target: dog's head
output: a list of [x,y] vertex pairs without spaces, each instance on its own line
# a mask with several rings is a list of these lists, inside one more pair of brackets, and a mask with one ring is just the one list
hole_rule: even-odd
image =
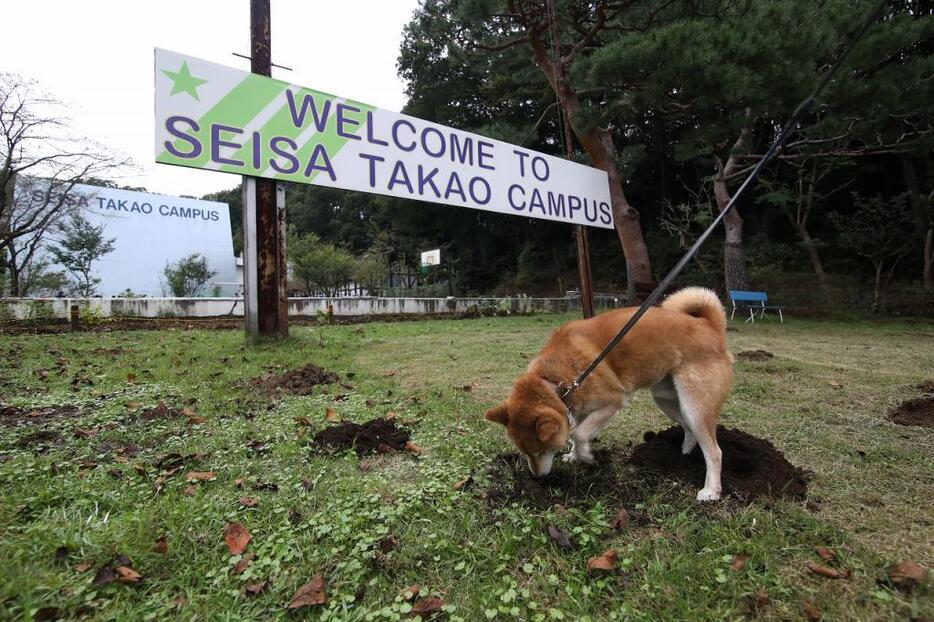
[[526,457],[532,474],[537,478],[550,474],[555,454],[567,443],[570,432],[563,403],[557,395],[553,387],[539,377],[529,374],[524,374],[516,382],[508,399],[486,412],[485,419],[504,425],[507,434],[517,447]]

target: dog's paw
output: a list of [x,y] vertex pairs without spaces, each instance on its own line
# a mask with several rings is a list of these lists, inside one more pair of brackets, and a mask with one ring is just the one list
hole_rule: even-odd
[[575,452],[572,451],[565,454],[561,457],[562,462],[567,463],[572,463],[577,461],[577,456]]
[[698,492],[696,499],[699,501],[716,501],[720,499],[721,494],[719,490],[710,489],[704,488]]
[[588,448],[586,449],[577,451],[577,461],[588,464],[594,464],[596,461],[592,451]]

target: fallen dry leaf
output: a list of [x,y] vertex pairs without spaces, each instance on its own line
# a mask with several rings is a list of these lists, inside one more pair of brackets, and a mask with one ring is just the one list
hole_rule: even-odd
[[366,472],[370,470],[371,466],[369,462],[365,460],[364,460],[360,462],[358,466],[360,470]]
[[180,608],[186,604],[187,604],[187,599],[182,596],[176,596],[168,601],[168,605],[173,608]]
[[118,576],[118,580],[123,583],[136,583],[143,579],[141,575],[131,568],[127,566],[119,566],[114,569]]
[[424,598],[413,605],[411,612],[414,615],[421,615],[426,616],[441,611],[444,606],[444,602],[438,598]]
[[233,570],[237,573],[241,573],[245,571],[250,565],[255,558],[255,553],[249,552],[243,555],[239,561],[235,565]]
[[75,563],[74,570],[77,572],[81,573],[85,572],[90,569],[93,565],[91,561],[83,561],[76,564]]
[[388,411],[384,417],[384,419],[388,420],[392,420],[396,419],[397,415],[398,414],[393,411]]
[[138,408],[142,405],[141,404],[140,402],[130,401],[124,404],[125,408],[133,410]]
[[385,377],[392,377],[396,375],[396,371],[395,370],[391,370],[386,372],[382,375]]
[[817,554],[822,558],[827,561],[833,561],[837,556],[829,549],[822,546],[818,545],[814,547]]
[[409,601],[417,597],[419,593],[420,589],[419,584],[413,584],[400,591],[400,596],[403,601]]
[[801,601],[802,613],[806,619],[812,622],[816,622],[820,620],[822,616],[822,613],[816,604],[813,598],[809,598]]
[[419,454],[423,453],[424,449],[412,441],[411,440],[406,442],[404,447],[405,451],[415,454]]
[[154,546],[152,547],[152,551],[156,553],[164,555],[167,554],[168,548],[167,541],[165,536],[162,536],[155,540]]
[[572,545],[564,531],[552,525],[547,525],[547,532],[549,536],[560,548],[567,550],[571,550]]
[[246,496],[239,497],[239,502],[242,506],[249,507],[253,507],[257,505],[258,499],[254,497]]
[[326,596],[324,590],[324,581],[323,574],[319,572],[307,583],[302,586],[296,591],[287,607],[289,609],[295,609],[307,606],[323,604],[326,600]]
[[925,580],[927,572],[926,568],[914,562],[901,562],[896,564],[889,569],[889,577],[894,586],[900,590],[909,591]]
[[842,384],[839,382],[835,380],[831,380],[827,382],[831,387],[835,389],[839,389],[842,388]]
[[189,485],[183,490],[183,494],[187,496],[193,496],[197,491],[196,487],[193,485]]
[[457,482],[453,485],[453,490],[458,491],[463,489],[472,481],[472,477],[468,476],[468,477],[461,480]]
[[265,580],[249,583],[244,586],[244,593],[251,596],[256,596],[263,592],[268,583],[269,582]]
[[615,567],[617,556],[617,552],[613,549],[608,549],[598,556],[592,557],[587,561],[587,570],[590,571],[598,570],[605,571],[612,571]]
[[214,472],[208,472],[192,471],[185,474],[185,479],[192,482],[196,481],[210,481],[216,479],[216,476]]
[[137,374],[132,372],[129,372],[126,377],[128,382],[134,382],[137,378]]
[[109,563],[99,568],[94,578],[91,583],[93,587],[102,587],[116,580],[117,579],[117,575],[113,567]]
[[244,484],[245,479],[243,478],[238,478],[234,480],[234,484],[236,488],[242,488]]
[[328,407],[326,410],[325,417],[326,421],[331,422],[339,422],[341,419],[340,415]]
[[739,571],[743,570],[751,556],[747,554],[737,554],[736,556],[735,554],[731,563],[731,569],[734,571]]
[[224,538],[231,555],[239,555],[244,552],[251,538],[250,534],[243,526],[238,523],[228,523],[225,527],[223,531]]
[[809,561],[806,566],[809,571],[813,573],[827,578],[836,579],[847,578],[850,574],[848,570],[839,570],[831,568]]
[[620,531],[624,530],[628,526],[629,516],[628,511],[624,508],[620,508],[619,512],[618,512],[616,517],[611,521],[610,526],[613,529]]

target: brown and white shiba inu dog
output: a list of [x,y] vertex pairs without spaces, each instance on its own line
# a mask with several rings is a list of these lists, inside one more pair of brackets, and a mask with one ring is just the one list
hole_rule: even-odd
[[613,337],[636,310],[632,307],[604,313],[590,319],[568,322],[552,334],[541,352],[516,381],[507,400],[486,412],[486,419],[502,424],[519,450],[525,455],[533,475],[540,477],[550,473],[555,454],[571,441],[571,449],[562,460],[593,463],[590,441],[626,403],[634,390],[649,388],[658,407],[684,429],[683,453],[687,454],[699,443],[706,463],[705,485],[696,498],[704,502],[721,498],[721,452],[716,439],[716,428],[720,412],[730,390],[733,376],[733,360],[725,340],[726,316],[722,304],[711,290],[690,286],[668,297],[660,307],[651,308],[573,394],[572,414],[577,424],[572,431],[565,406],[557,392],[559,383],[573,381]]

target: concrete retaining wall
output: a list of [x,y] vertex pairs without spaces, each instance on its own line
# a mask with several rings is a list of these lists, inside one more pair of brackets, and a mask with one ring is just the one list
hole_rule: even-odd
[[[326,312],[329,304],[333,306],[334,314],[338,316],[359,316],[370,315],[464,313],[475,307],[486,309],[493,308],[511,313],[561,313],[580,310],[580,300],[573,298],[386,298],[367,297],[363,298],[289,298],[289,316],[313,316]],[[50,298],[46,299],[0,299],[0,321],[8,319],[68,318],[71,305],[93,310],[104,317],[123,316],[151,318],[160,317],[211,317],[244,315],[242,298]],[[622,305],[624,300],[597,300],[598,310]]]

